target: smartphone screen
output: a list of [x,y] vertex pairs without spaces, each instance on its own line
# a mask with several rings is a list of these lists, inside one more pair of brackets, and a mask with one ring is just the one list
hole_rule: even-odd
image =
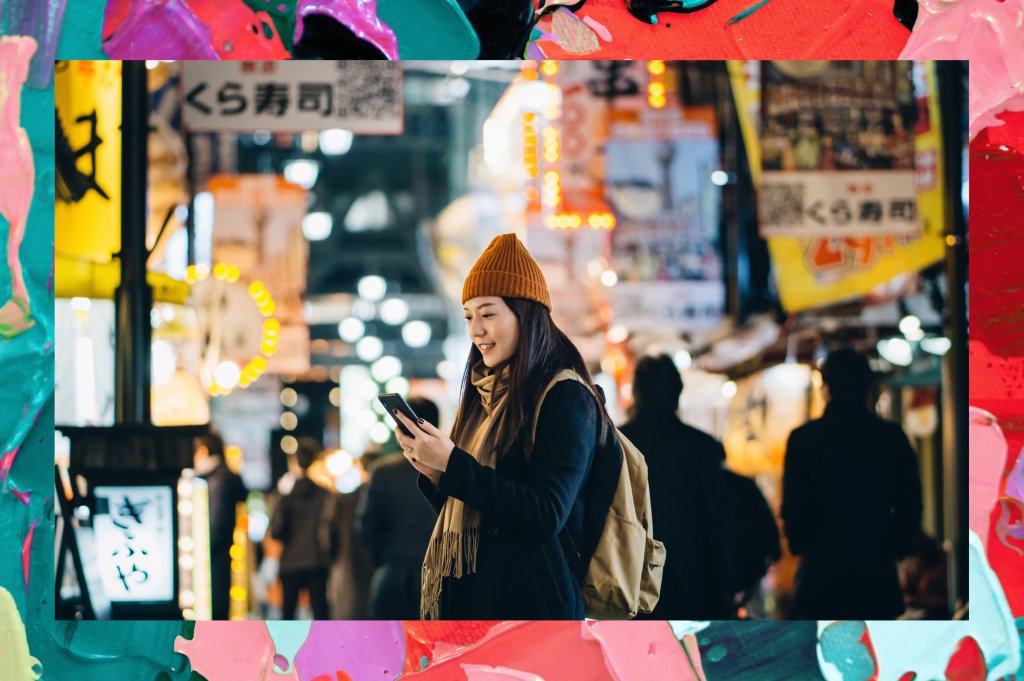
[[394,411],[397,410],[415,423],[419,418],[399,393],[382,393],[377,396],[379,401],[387,411],[388,415],[394,419],[401,430],[409,437],[415,437],[394,415]]

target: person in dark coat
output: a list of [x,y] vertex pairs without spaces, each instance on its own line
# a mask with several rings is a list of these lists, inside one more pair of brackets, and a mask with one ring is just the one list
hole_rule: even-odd
[[821,370],[828,402],[823,416],[795,429],[790,435],[786,451],[783,484],[782,519],[791,552],[802,557],[797,573],[792,615],[799,619],[893,619],[905,610],[895,563],[909,550],[920,525],[921,494],[916,455],[900,426],[877,417],[866,407],[874,376],[864,356],[850,349],[838,349],[828,356]]
[[665,544],[666,558],[659,601],[648,619],[727,619],[732,611],[731,598],[736,589],[734,546],[729,531],[725,480],[721,465],[726,455],[722,445],[710,435],[683,423],[676,414],[684,382],[670,357],[663,355],[643,357],[636,365],[633,383],[634,402],[630,420],[619,429],[643,454],[647,463],[654,536]]
[[240,477],[229,469],[225,461],[223,439],[215,432],[211,431],[197,439],[194,455],[194,464],[197,475],[207,482],[209,503],[212,618],[216,620],[227,620],[229,615],[231,576],[230,563],[230,549],[232,545],[236,519],[236,506],[246,500],[247,491]]
[[[436,520],[435,515],[430,512],[417,486],[418,472],[396,451],[376,462],[372,468],[370,480],[357,516],[357,527],[364,543],[373,556],[376,566],[370,584],[368,611],[370,619],[415,620],[420,618],[421,571],[423,560]],[[415,413],[434,426],[438,426],[439,410],[435,403],[423,397],[413,397],[407,401]]]
[[737,554],[736,566],[738,593],[732,604],[737,608],[744,607],[746,603],[758,593],[761,581],[770,566],[778,561],[781,556],[780,536],[776,519],[756,482],[751,478],[723,468],[728,509],[728,524]]
[[279,570],[283,591],[283,620],[294,620],[299,593],[303,589],[307,589],[314,618],[318,620],[329,619],[326,591],[329,569],[339,548],[340,522],[337,494],[318,485],[306,476],[306,472],[321,454],[317,443],[309,438],[301,438],[295,455],[302,472],[289,493],[282,497],[272,516],[270,527],[271,537],[283,543]]
[[[552,321],[550,295],[539,267],[513,233],[494,238],[466,278],[462,297],[468,333],[472,341],[459,407],[450,437],[427,422],[414,423],[399,413],[396,417],[415,437],[395,431],[405,456],[420,474],[418,485],[439,515],[424,559],[421,610],[423,619],[582,619],[584,614],[579,571],[589,560],[583,521],[588,507],[583,488],[596,452],[615,439],[614,429],[578,351]],[[572,369],[586,384],[573,380],[559,381],[542,400],[533,437],[534,417],[541,394],[553,377],[564,369]]]

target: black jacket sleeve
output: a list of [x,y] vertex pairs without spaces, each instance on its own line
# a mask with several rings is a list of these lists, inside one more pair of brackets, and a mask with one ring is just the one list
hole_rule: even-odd
[[[430,479],[423,474],[419,474],[417,478],[417,484],[420,491],[427,500],[436,514],[439,516],[447,500],[448,494],[440,492],[439,488],[434,486]],[[444,474],[441,475],[443,480]]]
[[890,504],[893,512],[894,553],[896,558],[901,558],[909,553],[917,536],[921,521],[922,505],[921,487],[917,457],[905,433],[899,425],[891,423],[893,450],[891,458],[894,477],[893,492]]
[[284,542],[288,541],[289,511],[289,495],[284,495],[279,497],[277,505],[274,510],[270,525],[270,533],[272,538],[277,541]]
[[799,555],[804,551],[810,530],[809,525],[813,522],[809,516],[808,501],[808,483],[802,460],[805,455],[801,442],[801,431],[797,428],[789,436],[784,462],[783,479],[783,496],[781,506],[781,515],[790,551],[795,555]]
[[530,458],[526,481],[515,480],[477,462],[473,456],[458,448],[453,451],[446,470],[440,481],[439,492],[456,497],[480,511],[487,521],[497,526],[531,536],[554,537],[561,531],[583,483],[593,455],[596,442],[596,406],[587,389],[576,381],[562,381],[550,390],[544,400],[538,419],[535,444]]

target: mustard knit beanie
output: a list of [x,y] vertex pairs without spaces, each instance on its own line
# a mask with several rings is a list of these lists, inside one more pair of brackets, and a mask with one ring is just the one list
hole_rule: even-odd
[[526,298],[544,305],[550,312],[552,308],[550,296],[545,279],[539,266],[516,236],[510,233],[500,235],[494,238],[473,266],[464,283],[462,298],[463,303],[472,298],[480,296],[494,296]]

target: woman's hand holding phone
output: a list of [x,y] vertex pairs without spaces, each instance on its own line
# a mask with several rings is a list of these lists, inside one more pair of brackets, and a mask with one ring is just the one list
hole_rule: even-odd
[[432,483],[438,485],[442,471],[446,470],[448,461],[455,445],[449,437],[427,421],[420,419],[418,423],[413,421],[396,409],[392,415],[397,421],[405,426],[410,432],[415,433],[417,437],[409,437],[399,428],[395,431],[397,440],[402,447],[404,455],[417,470],[431,479]]

